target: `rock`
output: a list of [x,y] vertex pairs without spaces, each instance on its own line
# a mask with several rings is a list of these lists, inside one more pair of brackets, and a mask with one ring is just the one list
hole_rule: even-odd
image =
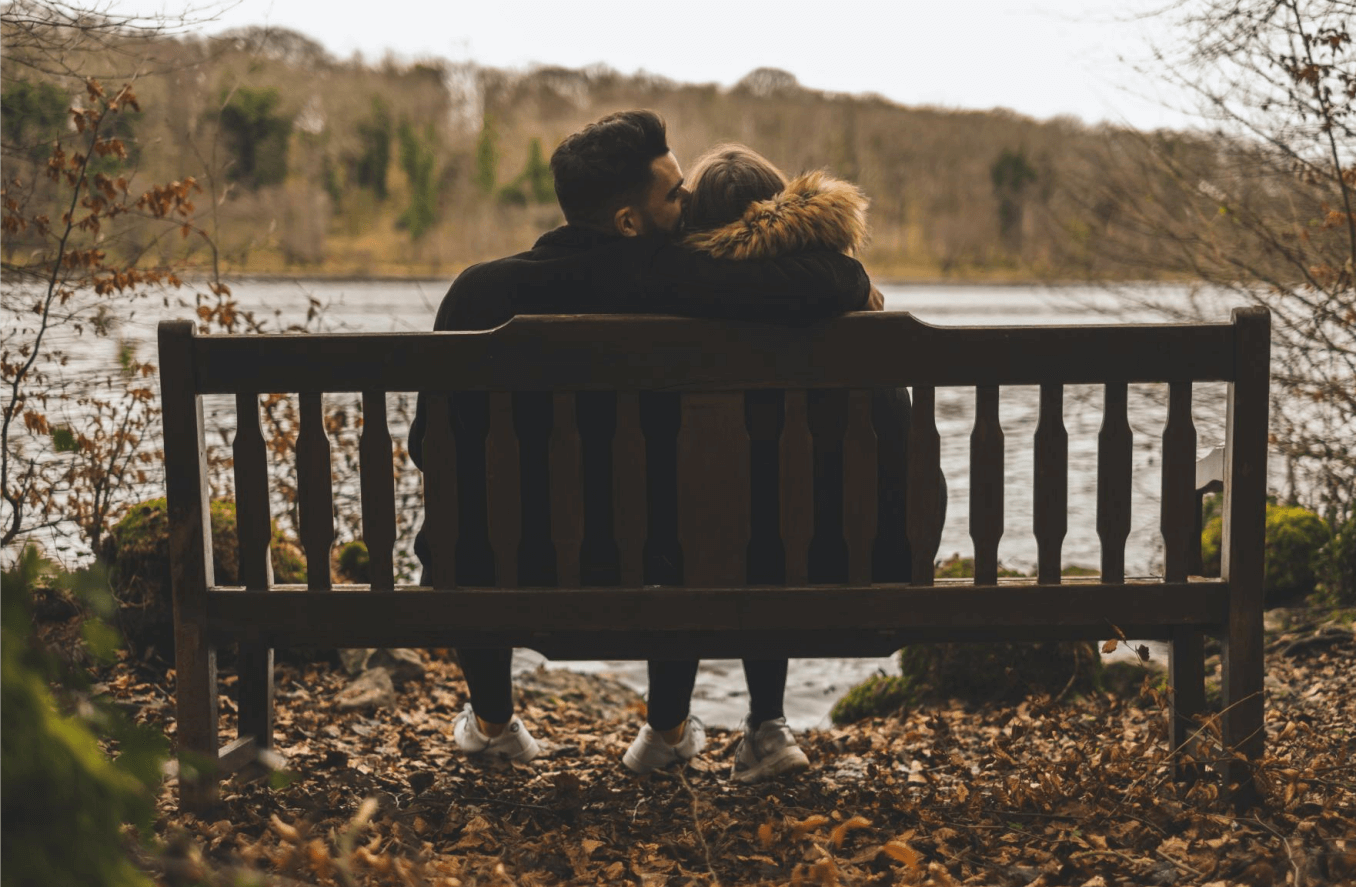
[[632,717],[631,713],[645,710],[642,697],[629,687],[613,679],[600,675],[578,673],[562,669],[538,668],[518,672],[514,679],[516,688],[523,698],[536,704],[566,704],[584,715],[599,720],[612,720]]
[[385,668],[372,668],[364,672],[336,696],[336,707],[341,710],[370,710],[393,707],[395,702],[395,690],[391,675]]
[[383,668],[387,670],[394,682],[398,685],[411,681],[422,681],[426,673],[426,667],[418,651],[407,648],[353,648],[338,650],[341,665],[350,676],[357,676],[370,669]]
[[409,681],[422,681],[426,674],[426,667],[418,651],[410,648],[384,648],[373,651],[365,664],[367,668],[383,668],[387,670],[396,684],[402,684]]
[[351,676],[357,676],[367,669],[370,658],[376,652],[376,648],[349,648],[338,650],[340,662],[345,671]]

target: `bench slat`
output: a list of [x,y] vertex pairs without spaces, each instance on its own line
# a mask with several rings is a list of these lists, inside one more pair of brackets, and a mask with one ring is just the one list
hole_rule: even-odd
[[253,588],[267,588],[272,580],[270,551],[271,534],[266,449],[260,426],[258,394],[253,393],[236,395],[237,429],[232,448],[237,516],[236,520],[239,570],[238,580],[242,586]]
[[872,577],[872,553],[876,535],[878,498],[877,480],[878,444],[872,421],[871,391],[862,389],[850,391],[848,422],[843,445],[843,493],[844,535],[848,550],[848,581],[856,585],[869,585]]
[[514,424],[513,397],[512,392],[491,392],[489,426],[485,451],[489,541],[493,553],[496,585],[500,587],[513,587],[517,585],[518,552],[521,541],[521,488],[519,446]]
[[[977,586],[943,581],[932,588],[909,585],[774,587],[750,588],[635,587],[570,589],[398,589],[392,593],[353,589],[316,596],[296,587],[263,592],[220,590],[208,594],[209,620],[222,641],[244,630],[262,632],[279,646],[296,643],[359,646],[440,645],[546,647],[545,638],[578,633],[594,639],[590,658],[620,658],[638,653],[627,646],[636,636],[680,643],[707,633],[801,632],[797,647],[789,643],[780,655],[797,655],[816,644],[841,646],[883,632],[906,632],[915,639],[936,641],[980,637],[1104,637],[1108,619],[1134,637],[1171,638],[1173,624],[1215,628],[1228,618],[1227,584],[1219,580],[1187,583],[1066,583],[1056,586],[1004,582],[998,586]],[[643,647],[636,658],[650,658]]]
[[370,582],[375,590],[391,590],[394,586],[394,570],[393,555],[396,537],[394,475],[392,456],[392,440],[389,432],[385,393],[381,391],[365,391],[363,395],[363,426],[360,444],[360,483],[363,539],[368,549]]
[[623,585],[640,586],[643,580],[645,545],[648,531],[646,443],[641,423],[639,397],[635,392],[619,392],[617,396],[616,427],[613,444],[613,490],[614,532],[619,554],[620,580]]
[[1110,383],[1105,386],[1103,420],[1098,436],[1097,499],[1097,533],[1101,542],[1101,573],[1105,581],[1120,582],[1125,577],[1125,548],[1131,525],[1131,499],[1133,438],[1128,419],[1128,386],[1124,383]]
[[935,419],[935,390],[932,386],[914,386],[909,442],[906,520],[912,558],[911,580],[913,585],[925,586],[932,585],[935,571],[934,559],[941,537],[940,512],[940,440]]
[[[429,391],[429,384],[447,384],[447,390],[672,390],[810,387],[849,388],[1007,384],[1146,382],[1184,378],[1227,381],[1236,375],[1231,324],[990,327],[936,328],[902,312],[864,312],[797,330],[776,325],[676,318],[579,316],[519,317],[492,331],[403,334],[363,334],[357,346],[353,334],[293,336],[279,349],[280,336],[215,336],[194,342],[200,393],[273,390],[314,391],[362,391],[380,377],[389,391]],[[599,355],[632,355],[628,360],[599,359]]]
[[1163,434],[1163,460],[1160,529],[1164,540],[1165,578],[1169,581],[1184,581],[1188,575],[1192,552],[1192,536],[1196,532],[1195,495],[1195,453],[1197,436],[1192,417],[1192,384],[1187,381],[1170,384],[1168,417]]
[[1004,529],[1004,435],[999,416],[999,387],[994,385],[976,387],[976,417],[971,436],[970,476],[970,534],[975,546],[975,585],[997,585],[998,547]]
[[[456,556],[459,533],[459,514],[456,448],[447,398],[440,396],[427,397],[427,423],[423,440],[423,498],[425,514],[422,531],[433,555],[427,575],[422,581],[444,588],[456,587]],[[429,495],[434,490],[439,492],[438,496]]]
[[1059,384],[1043,384],[1040,389],[1039,418],[1035,434],[1033,510],[1034,530],[1038,551],[1038,579],[1043,584],[1058,584],[1061,580],[1061,545],[1067,531],[1067,467],[1068,439],[1062,416],[1063,389]]
[[803,586],[808,580],[808,548],[814,532],[813,471],[813,441],[810,433],[806,391],[802,389],[786,391],[783,427],[779,449],[779,484],[780,530],[786,558],[786,584]]
[[324,423],[322,394],[303,392],[300,396],[300,429],[296,445],[299,518],[299,535],[306,557],[308,586],[314,590],[327,590],[332,584],[330,554],[334,539],[333,498],[331,478],[330,446]]
[[556,392],[553,397],[553,417],[549,448],[551,535],[556,557],[557,583],[563,587],[578,587],[580,583],[580,548],[584,534],[582,466],[582,444],[576,420],[576,398],[572,392]]
[[743,393],[702,393],[682,395],[682,421],[678,438],[678,505],[679,537],[683,553],[684,583],[693,587],[734,586],[747,582],[747,545],[750,533],[749,476],[749,440],[745,424]]

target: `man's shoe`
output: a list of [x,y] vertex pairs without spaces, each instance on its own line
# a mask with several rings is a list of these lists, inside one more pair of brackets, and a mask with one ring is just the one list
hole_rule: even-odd
[[540,746],[528,731],[521,718],[515,715],[498,736],[490,737],[481,730],[470,703],[467,703],[454,722],[453,738],[460,749],[470,755],[482,754],[506,758],[512,761],[525,763],[533,759],[540,751]]
[[697,717],[689,715],[683,735],[676,745],[670,745],[647,723],[642,726],[640,731],[624,755],[623,762],[627,768],[638,774],[645,774],[680,761],[685,762],[699,753],[706,744],[705,727]]
[[736,748],[733,777],[737,782],[750,783],[761,781],[784,773],[805,771],[809,766],[809,761],[803,750],[799,747],[784,717],[762,722],[756,731],[750,732],[748,718],[743,723],[744,734]]

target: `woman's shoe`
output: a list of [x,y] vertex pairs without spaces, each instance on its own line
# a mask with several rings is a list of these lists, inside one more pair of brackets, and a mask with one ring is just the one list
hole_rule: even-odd
[[682,738],[674,745],[669,744],[647,723],[642,726],[637,736],[624,755],[623,762],[627,768],[638,774],[646,774],[679,761],[686,762],[701,751],[706,741],[705,727],[697,717],[689,715]]
[[538,755],[541,747],[528,731],[520,717],[515,714],[499,735],[491,738],[481,730],[471,705],[467,703],[454,722],[453,738],[460,749],[470,755],[482,754],[506,758],[519,763],[526,763]]
[[803,750],[799,747],[784,717],[763,721],[755,731],[750,732],[747,716],[742,725],[744,734],[736,748],[733,779],[743,783],[753,783],[785,773],[805,771],[809,766],[809,761]]

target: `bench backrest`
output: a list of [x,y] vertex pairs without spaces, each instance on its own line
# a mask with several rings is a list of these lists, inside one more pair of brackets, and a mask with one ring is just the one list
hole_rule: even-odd
[[[998,419],[999,386],[1040,385],[1039,422],[1035,438],[1034,529],[1039,551],[1038,584],[1057,585],[1067,518],[1067,436],[1061,416],[1063,385],[1104,384],[1106,412],[1098,442],[1097,528],[1103,550],[1101,583],[1122,583],[1130,513],[1132,439],[1126,411],[1128,383],[1167,382],[1171,394],[1163,445],[1162,526],[1166,582],[1185,582],[1198,532],[1194,515],[1196,434],[1190,410],[1193,382],[1228,382],[1223,571],[1231,596],[1260,596],[1268,405],[1269,317],[1263,310],[1238,309],[1229,323],[1029,327],[933,327],[902,313],[849,315],[807,328],[639,316],[520,317],[493,331],[463,333],[228,336],[196,337],[189,322],[164,322],[160,327],[167,475],[176,574],[187,589],[211,587],[201,395],[235,394],[239,410],[234,455],[242,586],[269,588],[269,494],[258,406],[262,393],[293,392],[300,398],[300,429],[296,448],[301,540],[311,589],[330,588],[329,552],[334,540],[330,460],[321,405],[325,392],[361,392],[364,422],[360,466],[363,534],[370,553],[373,590],[394,588],[395,521],[386,392],[489,392],[490,418],[486,441],[488,536],[499,586],[514,587],[522,521],[518,448],[512,405],[513,392],[552,392],[554,421],[549,436],[550,524],[560,586],[577,585],[583,528],[581,444],[575,409],[578,392],[617,392],[616,429],[612,445],[614,525],[623,586],[639,587],[646,534],[645,443],[639,420],[638,394],[651,391],[680,392],[682,422],[677,441],[679,528],[687,587],[742,586],[749,533],[749,441],[776,440],[780,456],[780,526],[788,586],[804,586],[812,520],[812,455],[815,448],[836,448],[843,454],[843,529],[850,585],[868,585],[876,521],[876,444],[868,391],[908,385],[913,394],[907,514],[915,585],[932,585],[938,526],[939,440],[933,406],[939,385],[976,388],[976,424],[971,440],[971,533],[976,543],[976,585],[996,585],[998,541],[1002,531],[1003,438]],[[444,551],[457,539],[456,473],[447,459],[425,465],[426,527]],[[456,448],[443,397],[431,397],[428,447],[447,453]],[[817,427],[811,410],[823,391],[840,391],[837,427]],[[776,420],[761,418],[744,393],[770,389],[786,392]],[[430,584],[452,588],[456,574],[448,557]]]

